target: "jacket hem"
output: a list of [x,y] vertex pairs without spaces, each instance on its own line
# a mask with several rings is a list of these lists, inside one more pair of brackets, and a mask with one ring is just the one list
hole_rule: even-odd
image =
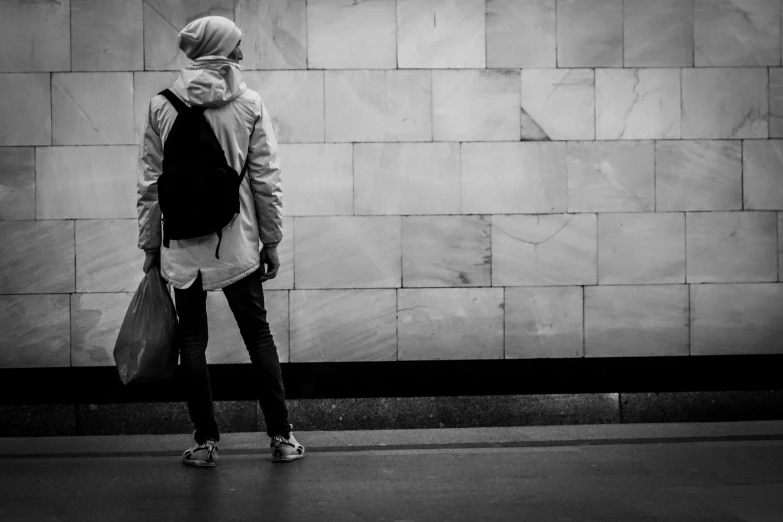
[[[255,271],[260,267],[260,262],[255,264],[249,269],[239,274],[217,282],[209,284],[204,284],[202,274],[202,289],[206,291],[221,289],[234,283],[246,277]],[[176,289],[181,289],[188,283],[175,280],[161,270],[162,277]]]

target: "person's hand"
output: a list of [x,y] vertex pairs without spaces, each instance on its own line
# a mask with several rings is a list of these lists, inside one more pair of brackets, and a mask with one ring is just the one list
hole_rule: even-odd
[[143,267],[143,271],[145,274],[154,266],[160,268],[160,250],[157,251],[147,251]]
[[264,271],[261,276],[261,281],[264,282],[276,277],[280,264],[276,246],[271,248],[264,245],[261,251],[261,265]]

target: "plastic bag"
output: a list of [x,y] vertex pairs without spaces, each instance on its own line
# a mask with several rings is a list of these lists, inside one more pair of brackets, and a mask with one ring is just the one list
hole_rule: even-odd
[[114,358],[120,379],[126,385],[132,382],[146,382],[166,379],[175,373],[179,354],[174,342],[174,336],[178,321],[173,301],[161,276],[158,267],[152,267],[141,281],[126,313],[114,347]]

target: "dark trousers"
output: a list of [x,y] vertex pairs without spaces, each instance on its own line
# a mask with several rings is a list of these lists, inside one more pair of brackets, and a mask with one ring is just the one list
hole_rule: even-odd
[[[266,423],[268,436],[282,435],[287,436],[290,432],[283,380],[277,351],[268,323],[259,271],[255,272],[223,289],[251,359],[255,388]],[[202,290],[201,273],[188,289],[181,290],[175,289],[176,308],[179,318],[179,325],[176,335],[180,351],[180,360],[185,381],[189,413],[196,430],[195,439],[200,445],[207,439],[219,440],[219,430],[215,419],[210,380],[206,359],[206,350],[208,342],[208,330],[206,308],[206,291]]]

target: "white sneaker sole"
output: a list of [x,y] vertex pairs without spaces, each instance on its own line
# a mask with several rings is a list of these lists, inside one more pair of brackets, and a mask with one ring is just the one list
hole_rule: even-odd
[[277,457],[273,456],[272,458],[272,462],[288,462],[304,458],[305,454],[303,453],[301,454],[294,454],[281,457]]

